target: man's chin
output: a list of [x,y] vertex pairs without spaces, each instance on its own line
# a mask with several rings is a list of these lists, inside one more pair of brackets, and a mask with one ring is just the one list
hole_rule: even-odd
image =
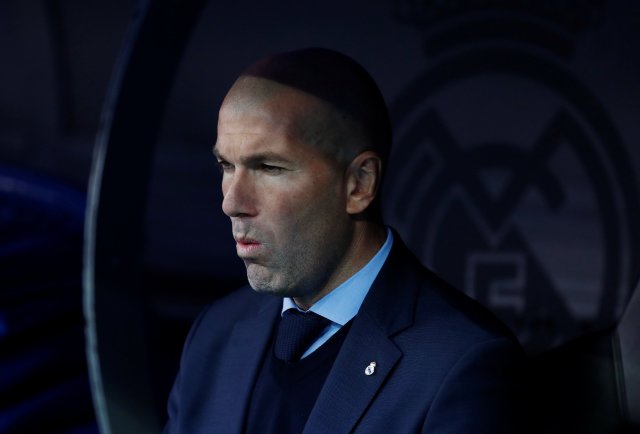
[[286,291],[282,286],[277,284],[275,276],[262,266],[255,264],[246,264],[247,268],[247,278],[250,285],[255,292],[269,294],[280,296],[287,296]]
[[286,289],[279,288],[268,285],[256,284],[249,281],[249,283],[252,288],[256,293],[261,294],[270,295],[281,298],[288,297],[295,297],[291,292]]
[[261,294],[267,294],[279,297],[297,297],[301,295],[289,286],[285,285],[275,279],[265,279],[261,276],[252,276],[247,272],[247,276],[249,284],[254,291]]

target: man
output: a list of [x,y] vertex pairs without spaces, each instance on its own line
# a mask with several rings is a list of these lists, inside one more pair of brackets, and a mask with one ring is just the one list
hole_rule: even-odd
[[247,69],[231,88],[220,109],[215,154],[222,171],[223,211],[229,216],[238,256],[245,262],[249,286],[210,306],[196,321],[186,341],[179,372],[169,402],[168,433],[304,432],[309,433],[514,433],[514,386],[510,375],[523,353],[508,331],[483,308],[424,269],[402,243],[398,235],[381,223],[379,189],[392,137],[386,107],[377,86],[363,68],[344,55],[326,49],[307,49],[271,56]]

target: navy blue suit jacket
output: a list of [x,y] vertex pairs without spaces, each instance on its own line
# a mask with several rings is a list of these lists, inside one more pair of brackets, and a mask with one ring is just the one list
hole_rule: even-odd
[[[506,328],[481,306],[460,292],[452,288],[418,263],[396,235],[393,248],[356,317],[307,422],[304,433],[406,433],[423,432],[435,434],[472,433],[518,433],[517,423],[518,383],[513,380],[523,356],[521,348]],[[201,433],[240,433],[242,429],[253,386],[282,305],[281,298],[257,294],[248,287],[239,290],[209,307],[195,322],[186,341],[178,375],[169,400],[169,419],[164,433],[196,434]],[[373,361],[377,362],[374,375],[365,375],[365,369]]]

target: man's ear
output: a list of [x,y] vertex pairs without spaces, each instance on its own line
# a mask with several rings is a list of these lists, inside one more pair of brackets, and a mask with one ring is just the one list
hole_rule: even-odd
[[347,168],[347,199],[346,210],[348,214],[355,215],[364,212],[375,198],[378,192],[381,176],[382,163],[380,158],[374,151],[364,151],[356,156]]

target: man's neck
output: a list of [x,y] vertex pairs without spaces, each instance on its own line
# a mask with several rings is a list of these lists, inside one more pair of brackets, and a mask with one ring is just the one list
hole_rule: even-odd
[[353,238],[341,264],[327,281],[323,289],[307,297],[294,297],[293,299],[297,306],[304,310],[310,309],[315,303],[356,273],[365,265],[369,262],[382,246],[386,239],[386,227],[371,222],[359,221],[356,225]]

